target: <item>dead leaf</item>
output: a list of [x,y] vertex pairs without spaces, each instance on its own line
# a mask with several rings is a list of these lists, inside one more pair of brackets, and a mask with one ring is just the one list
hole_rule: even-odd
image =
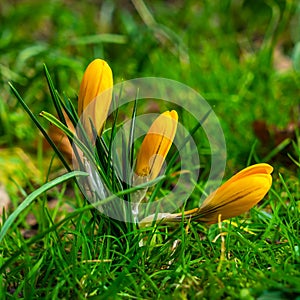
[[253,122],[253,129],[255,134],[258,138],[261,141],[262,145],[272,147],[277,146],[282,142],[287,139],[296,140],[296,130],[300,128],[300,121],[296,123],[297,122],[290,122],[285,128],[281,129],[277,127],[274,125],[267,125],[266,121],[260,120],[258,120]]
[[275,49],[273,55],[273,61],[274,69],[281,73],[284,72],[291,70],[293,67],[292,61],[291,58],[290,58],[283,53],[283,49],[282,47],[278,45]]

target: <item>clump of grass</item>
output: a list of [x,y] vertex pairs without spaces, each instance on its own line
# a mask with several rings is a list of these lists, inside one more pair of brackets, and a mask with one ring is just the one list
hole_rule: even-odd
[[[163,298],[173,295],[173,297],[218,298],[228,297],[245,299],[262,296],[285,298],[296,297],[299,293],[298,281],[299,272],[296,266],[299,262],[299,204],[296,199],[299,195],[299,187],[294,189],[296,181],[285,182],[282,178],[278,177],[268,198],[260,208],[251,211],[251,218],[243,219],[237,218],[221,226],[213,225],[208,228],[196,223],[182,224],[174,230],[164,227],[144,229],[116,236],[114,232],[110,232],[105,219],[98,223],[91,213],[92,207],[85,206],[79,207],[58,222],[54,220],[53,212],[47,207],[47,201],[39,201],[34,210],[40,220],[45,220],[49,227],[45,226],[38,235],[26,240],[19,231],[19,226],[25,222],[25,213],[20,215],[19,221],[12,226],[2,243],[2,284],[3,294],[25,297],[42,297],[51,299],[57,297],[90,297],[98,295],[116,298],[130,297],[145,298]],[[146,243],[143,247],[138,246],[137,236],[148,238]],[[57,196],[61,199],[59,206],[63,206],[66,196],[58,191]],[[278,195],[275,191],[285,185],[286,195]],[[223,243],[220,234],[225,238]],[[155,241],[153,234],[155,229]]]

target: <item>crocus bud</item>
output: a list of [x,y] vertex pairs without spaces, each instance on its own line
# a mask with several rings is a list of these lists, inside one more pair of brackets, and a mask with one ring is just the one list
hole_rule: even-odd
[[165,159],[172,144],[177,128],[178,119],[178,115],[176,111],[172,110],[173,111],[167,111],[160,115],[152,124],[142,143],[139,151],[137,157],[136,163],[135,172],[138,177],[142,179],[152,180],[157,177],[161,169]]
[[154,221],[164,223],[181,222],[183,218],[187,220],[191,219],[195,221],[211,224],[218,223],[220,218],[222,220],[228,219],[239,215],[249,210],[265,196],[271,187],[272,183],[272,179],[271,174],[273,170],[273,167],[265,163],[261,163],[247,167],[232,177],[216,190],[208,196],[200,207],[180,213],[161,213],[148,216],[141,221],[142,226],[146,226]]
[[[51,124],[48,130],[48,134],[51,139],[52,139],[54,143],[62,153],[63,154],[64,154],[66,159],[70,162],[72,161],[73,151],[72,146],[67,136],[62,130],[55,126]],[[71,121],[68,116],[65,112],[63,112],[67,127],[74,133],[75,133],[75,129]],[[46,140],[45,141],[45,145],[46,147],[50,147],[50,146]]]
[[218,217],[220,214],[222,220],[237,216],[247,211],[260,201],[268,192],[272,184],[272,179],[271,174],[273,170],[272,166],[262,163],[247,167],[232,177],[220,187],[206,198],[200,208],[184,212],[185,216],[191,216],[195,220],[210,224],[217,223],[218,221]]
[[98,59],[94,59],[88,66],[84,74],[81,84],[78,99],[78,114],[89,138],[93,141],[94,140],[92,128],[90,124],[92,123],[98,135],[101,135],[107,116],[112,98],[112,91],[113,81],[111,68],[109,66],[104,60]]

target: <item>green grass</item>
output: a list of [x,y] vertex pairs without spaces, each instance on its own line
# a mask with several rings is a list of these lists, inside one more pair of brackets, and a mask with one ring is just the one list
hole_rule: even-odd
[[[295,299],[300,297],[299,279],[300,275],[300,222],[300,168],[299,129],[293,142],[289,139],[280,146],[275,146],[273,136],[264,146],[259,142],[252,128],[253,121],[262,120],[270,127],[286,128],[290,122],[299,120],[299,92],[300,84],[299,61],[299,6],[296,1],[184,1],[150,1],[145,11],[141,1],[96,1],[82,2],[52,1],[44,2],[31,0],[0,4],[1,25],[0,30],[0,137],[1,173],[0,183],[4,183],[11,199],[11,205],[2,217],[2,225],[13,213],[20,212],[3,237],[0,246],[0,298],[49,299],[255,299]],[[24,207],[24,199],[39,188],[46,189],[45,183],[60,176],[64,166],[52,162],[53,150],[43,151],[41,138],[31,120],[10,90],[8,81],[12,82],[41,124],[47,129],[48,122],[37,115],[42,111],[55,113],[43,69],[45,63],[60,94],[68,96],[75,105],[81,77],[87,64],[96,57],[105,58],[112,68],[115,82],[146,76],[170,78],[186,84],[202,94],[213,108],[222,125],[227,145],[227,165],[225,179],[248,164],[264,161],[274,166],[272,189],[264,200],[247,214],[223,223],[209,226],[196,223],[129,229],[116,221],[100,217],[83,197],[73,181],[56,185],[50,190],[30,199],[30,206]],[[12,164],[21,157],[13,155],[18,148],[22,148],[30,161],[41,173],[35,176],[22,165],[23,174]],[[205,168],[188,205],[193,207],[202,194],[206,169]],[[275,55],[279,49],[288,63],[288,68],[284,69],[277,66],[284,61]],[[143,103],[137,110],[146,112],[152,108]],[[181,120],[190,131],[194,126],[187,120]],[[205,144],[198,135],[199,148]]]
[[[66,200],[62,193],[56,192],[58,199],[58,207],[50,211],[44,198],[31,206],[31,210],[39,222],[39,234],[28,239],[24,238],[19,229],[21,224],[26,222],[24,212],[6,236],[2,244],[4,262],[8,260],[4,266],[6,270],[2,277],[3,294],[21,295],[27,299],[43,297],[47,299],[76,297],[81,298],[96,295],[106,300],[105,291],[112,299],[123,298],[138,298],[146,299],[175,297],[180,298],[214,298],[253,299],[259,296],[276,294],[278,299],[287,299],[295,297],[299,292],[298,282],[300,253],[299,248],[299,205],[296,200],[299,196],[299,190],[293,190],[290,185],[296,183],[277,180],[270,195],[260,208],[253,209],[247,218],[236,218],[234,223],[224,223],[221,232],[225,234],[225,259],[221,259],[221,239],[214,240],[220,232],[217,225],[213,225],[209,228],[193,223],[188,226],[179,225],[178,228],[157,228],[154,235],[153,228],[135,231],[116,236],[110,229],[109,220],[104,220],[98,225],[86,208],[75,208],[74,212],[61,216],[64,204],[70,202],[74,204],[74,199]],[[286,196],[278,195],[275,191],[287,185]],[[141,238],[145,238],[143,247],[137,246]],[[175,240],[179,242],[174,251],[172,246]],[[286,202],[291,191],[294,195]],[[63,217],[61,221],[56,220],[57,216]]]

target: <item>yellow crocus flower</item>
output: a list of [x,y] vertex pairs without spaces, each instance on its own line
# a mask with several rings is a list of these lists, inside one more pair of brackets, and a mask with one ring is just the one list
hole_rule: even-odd
[[262,163],[247,167],[232,177],[216,190],[208,196],[199,208],[184,212],[185,217],[190,217],[194,220],[200,221],[209,224],[218,223],[218,217],[220,214],[222,220],[231,218],[239,215],[247,211],[259,202],[268,192],[272,184],[272,178],[271,174],[273,170],[272,166]]
[[79,117],[82,116],[82,123],[87,133],[91,140],[94,140],[90,124],[91,120],[99,136],[101,133],[108,113],[112,98],[112,92],[113,80],[111,68],[109,66],[103,59],[95,59],[87,67],[81,82],[78,99],[78,113]]
[[174,138],[177,128],[178,119],[178,115],[176,111],[172,110],[173,111],[167,111],[163,113],[155,119],[145,137],[142,143],[139,151],[137,157],[135,171],[135,175],[141,180],[136,180],[139,182],[146,180],[153,180],[158,176],[169,150],[173,142]]
[[193,219],[191,220],[211,224],[218,223],[219,219],[224,220],[243,214],[259,202],[268,192],[272,184],[272,175],[273,167],[264,163],[260,163],[247,167],[232,177],[206,198],[200,207],[180,213],[173,214],[169,213],[161,213],[157,215],[151,215],[142,220],[141,223],[147,224],[152,223],[154,219],[157,221],[162,221],[163,223],[176,222],[181,221],[183,216],[186,219]]

